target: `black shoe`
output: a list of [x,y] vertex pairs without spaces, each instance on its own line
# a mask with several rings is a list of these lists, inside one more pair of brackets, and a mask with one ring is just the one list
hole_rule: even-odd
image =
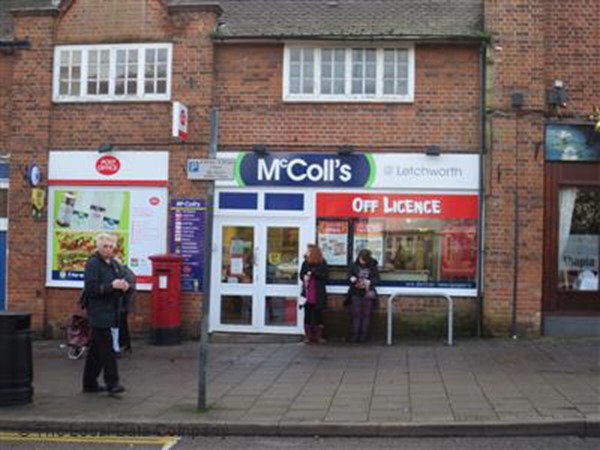
[[113,395],[115,394],[119,394],[125,391],[125,389],[123,386],[119,385],[113,385],[115,386],[108,387],[107,390],[108,393]]
[[83,388],[83,392],[86,393],[99,393],[104,392],[108,389],[105,386],[101,385],[95,385],[97,386],[85,387]]

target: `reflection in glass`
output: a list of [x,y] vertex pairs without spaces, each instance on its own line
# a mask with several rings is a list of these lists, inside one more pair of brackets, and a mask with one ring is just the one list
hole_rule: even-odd
[[297,301],[295,297],[266,297],[265,312],[265,325],[284,326],[296,326],[297,322]]
[[294,227],[269,227],[267,231],[266,274],[267,275],[266,282],[269,284],[291,284],[293,285],[298,283],[298,275],[299,233],[299,229]]
[[558,259],[559,269],[558,288],[562,290],[595,291],[599,290],[598,273],[600,254],[600,188],[594,187],[583,188],[575,187],[566,187],[560,190],[559,199],[559,228]]
[[221,298],[221,324],[242,325],[252,325],[252,296],[228,295],[223,295]]
[[224,226],[222,234],[222,256],[221,281],[225,283],[238,283],[251,284],[253,281],[254,257],[254,232],[253,227],[235,226]]
[[348,260],[354,261],[361,249],[368,248],[379,263],[381,281],[415,287],[431,287],[448,284],[470,287],[475,284],[477,253],[476,219],[453,219],[449,220],[397,218],[375,218],[373,219],[320,219],[318,225],[318,242],[330,267],[330,280],[346,281]]

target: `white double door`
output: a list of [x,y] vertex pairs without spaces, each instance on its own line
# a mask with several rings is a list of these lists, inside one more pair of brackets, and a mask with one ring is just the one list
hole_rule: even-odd
[[210,331],[275,333],[286,334],[297,334],[303,332],[303,312],[298,309],[298,298],[300,293],[299,270],[309,239],[310,228],[308,221],[301,219],[297,220],[278,218],[253,218],[215,217],[211,284]]

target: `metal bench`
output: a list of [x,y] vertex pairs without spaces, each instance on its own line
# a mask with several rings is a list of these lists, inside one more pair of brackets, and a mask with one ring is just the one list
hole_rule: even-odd
[[417,293],[405,291],[398,291],[393,293],[388,297],[387,312],[387,345],[392,345],[392,332],[393,302],[396,298],[400,298],[401,296],[412,297],[434,297],[445,298],[448,303],[448,334],[447,345],[452,346],[453,344],[453,305],[454,303],[452,297],[446,293]]

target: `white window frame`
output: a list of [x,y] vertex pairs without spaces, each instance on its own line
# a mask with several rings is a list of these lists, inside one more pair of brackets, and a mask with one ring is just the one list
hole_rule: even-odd
[[[413,43],[377,44],[370,42],[362,42],[339,44],[295,42],[285,44],[283,55],[283,72],[282,97],[284,102],[372,102],[409,103],[414,102],[415,78],[415,48]],[[321,49],[345,49],[346,53],[345,76],[345,95],[321,94]],[[351,94],[352,72],[352,49],[366,49],[368,48],[376,48],[376,95],[368,94]],[[404,49],[408,51],[408,83],[406,95],[389,94],[383,95],[384,49]],[[290,72],[290,52],[292,48],[314,48],[313,93],[309,94],[290,94],[289,78]]]
[[[58,103],[65,102],[80,102],[84,103],[99,102],[146,101],[170,101],[172,88],[172,43],[147,43],[145,44],[113,44],[91,45],[73,45],[55,46],[54,51],[53,76],[53,101]],[[167,49],[167,67],[166,92],[159,94],[144,94],[145,78],[145,49]],[[138,50],[137,75],[137,92],[133,95],[115,95],[117,50],[130,50],[132,49]],[[109,50],[109,95],[88,95],[87,87],[88,79],[88,59],[90,50]],[[81,88],[79,96],[69,95],[60,95],[60,55],[62,51],[72,51],[77,50],[82,51],[81,62]]]

